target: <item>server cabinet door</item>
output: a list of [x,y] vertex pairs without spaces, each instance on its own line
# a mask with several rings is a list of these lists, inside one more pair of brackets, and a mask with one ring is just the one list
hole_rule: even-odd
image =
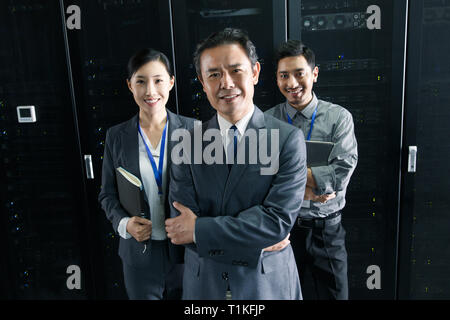
[[[405,106],[406,108],[403,150],[403,180],[401,208],[399,294],[399,299],[450,299],[450,251],[449,247],[450,235],[450,224],[448,194],[450,186],[448,163],[450,154],[450,143],[448,139],[450,135],[450,62],[448,56],[450,48],[450,1],[443,1],[423,0],[419,1],[410,1],[408,35],[406,94]],[[415,166],[412,152],[410,157],[409,148],[417,147]]]
[[[75,93],[82,150],[83,154],[90,155],[92,159],[93,179],[86,180],[91,218],[91,232],[96,240],[92,243],[96,253],[93,261],[98,299],[127,299],[123,280],[122,264],[118,253],[119,236],[116,234],[97,200],[101,185],[101,172],[106,130],[112,126],[127,120],[138,112],[138,108],[126,83],[128,59],[140,49],[150,47],[162,51],[172,60],[170,9],[169,0],[135,0],[131,1],[89,0],[64,1],[65,10],[71,5],[76,5],[80,8],[81,16],[80,29],[68,30],[68,41]],[[173,90],[167,106],[176,113],[175,90]]]
[[193,63],[193,54],[198,43],[214,32],[219,31],[227,27],[239,28],[245,30],[254,44],[261,64],[261,72],[258,84],[255,88],[254,103],[264,111],[273,106],[280,96],[275,85],[275,74],[272,61],[274,49],[277,45],[286,39],[286,1],[274,0],[204,0],[200,1],[172,0],[174,23],[174,31],[176,63],[176,70],[178,78],[179,113],[183,115],[196,118],[200,120],[208,120],[216,112],[210,105],[199,81]]
[[7,297],[11,299],[85,299],[91,297],[92,290],[88,254],[89,246],[85,220],[87,215],[78,137],[75,125],[69,85],[63,34],[63,15],[58,1],[20,1],[2,1],[0,5],[0,38],[2,43],[0,51],[0,173],[0,197],[2,261],[7,267],[7,274],[0,275],[7,288]]
[[[290,23],[289,38],[300,39],[315,52],[320,74],[313,90],[319,98],[341,105],[352,113],[355,126],[355,132],[358,143],[359,161],[347,190],[346,205],[343,211],[343,225],[347,232],[346,243],[348,259],[349,299],[393,299],[396,294],[397,221],[398,217],[401,132],[403,108],[402,104],[406,9],[406,1],[368,0],[325,0],[321,1],[304,0],[289,2]],[[371,266],[379,266],[381,286],[373,286],[374,282],[369,278],[374,272]],[[311,287],[311,283],[304,283],[301,285]]]

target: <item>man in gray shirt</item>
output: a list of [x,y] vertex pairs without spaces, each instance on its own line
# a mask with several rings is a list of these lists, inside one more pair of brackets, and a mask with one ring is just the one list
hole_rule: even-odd
[[[315,292],[318,299],[348,299],[347,254],[345,247],[345,231],[341,223],[341,211],[345,205],[345,196],[348,183],[357,163],[357,147],[352,116],[347,110],[338,105],[318,99],[313,92],[313,83],[317,82],[319,69],[315,64],[315,57],[313,51],[297,40],[289,40],[278,48],[275,56],[277,84],[281,93],[286,97],[287,101],[270,109],[266,113],[300,128],[304,133],[306,140],[334,142],[334,145],[328,158],[328,165],[308,168],[307,183],[303,204],[298,216],[298,226],[291,232],[298,263],[300,278],[303,283],[306,268],[310,268],[314,282]],[[306,292],[303,286],[305,298],[313,294]]]

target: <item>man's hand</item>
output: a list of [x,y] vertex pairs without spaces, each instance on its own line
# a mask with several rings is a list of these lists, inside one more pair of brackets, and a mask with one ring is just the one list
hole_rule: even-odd
[[305,191],[304,200],[310,200],[314,202],[318,202],[325,203],[330,200],[336,197],[336,193],[334,192],[330,194],[316,195],[313,191],[313,189],[307,186],[306,185]]
[[174,218],[170,218],[165,221],[167,235],[171,240],[172,244],[187,244],[193,242],[193,236],[194,232],[195,224],[197,217],[190,209],[179,203],[175,201],[173,205],[180,213],[180,215]]
[[306,185],[309,187],[314,189],[317,188],[317,185],[313,175],[312,172],[311,168],[307,168],[307,181]]
[[129,220],[126,226],[126,228],[127,232],[133,236],[138,242],[142,242],[149,239],[152,231],[152,223],[150,220],[136,216],[132,216]]
[[290,232],[285,239],[276,244],[271,246],[264,249],[262,250],[265,251],[279,251],[283,249],[290,244],[290,239],[289,241],[290,234]]

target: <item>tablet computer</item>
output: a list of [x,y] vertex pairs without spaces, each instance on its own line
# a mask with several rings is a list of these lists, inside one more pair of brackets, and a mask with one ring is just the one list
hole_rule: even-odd
[[332,149],[335,144],[331,142],[319,141],[306,141],[307,161],[307,167],[328,166],[328,159]]

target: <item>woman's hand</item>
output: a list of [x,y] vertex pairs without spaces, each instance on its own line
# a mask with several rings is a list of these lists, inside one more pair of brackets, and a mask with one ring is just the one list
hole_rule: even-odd
[[143,218],[135,216],[131,218],[130,218],[127,224],[126,228],[127,232],[133,236],[138,242],[142,242],[149,239],[151,235],[152,229],[152,223],[150,220]]

